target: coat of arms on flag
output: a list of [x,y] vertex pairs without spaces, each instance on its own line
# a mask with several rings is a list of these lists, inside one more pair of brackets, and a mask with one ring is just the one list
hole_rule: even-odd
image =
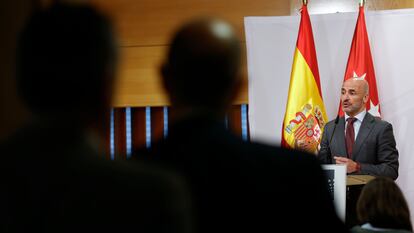
[[[311,24],[306,4],[304,3],[301,10],[301,20],[299,28],[299,32],[295,51],[291,74],[287,105],[282,130],[282,146],[289,148],[297,148],[304,149],[311,153],[317,153],[319,144],[321,140],[323,129],[327,118],[321,92],[319,74]],[[298,147],[298,143],[305,143],[301,145]]]
[[322,134],[322,130],[325,124],[322,113],[320,107],[316,105],[312,106],[311,104],[305,104],[301,111],[296,113],[296,117],[294,119],[290,120],[289,124],[285,127],[284,131],[286,134],[286,138],[292,138],[295,144],[299,141],[306,144],[306,149],[312,152],[317,151],[321,138]]

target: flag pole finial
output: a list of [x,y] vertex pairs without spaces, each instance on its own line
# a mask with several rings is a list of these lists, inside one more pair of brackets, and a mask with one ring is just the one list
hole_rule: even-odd
[[359,3],[360,6],[363,7],[365,5],[366,1],[367,0],[360,0]]
[[307,5],[308,1],[306,0],[302,0],[303,4],[303,5]]

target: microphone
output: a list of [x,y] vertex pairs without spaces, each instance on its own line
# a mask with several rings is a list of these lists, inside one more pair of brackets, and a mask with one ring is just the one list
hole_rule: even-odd
[[339,115],[337,115],[335,120],[334,123],[334,128],[332,132],[332,134],[329,141],[329,157],[327,158],[331,165],[333,162],[333,160],[331,150],[331,144],[333,137],[333,136],[335,133],[336,128],[339,121]]

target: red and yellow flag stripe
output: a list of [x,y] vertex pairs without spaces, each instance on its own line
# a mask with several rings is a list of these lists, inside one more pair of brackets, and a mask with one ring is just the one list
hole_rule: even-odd
[[302,5],[301,19],[296,47],[293,62],[288,97],[282,131],[282,146],[294,149],[296,140],[303,139],[310,145],[310,152],[315,152],[322,136],[323,127],[327,120],[327,116],[322,97],[317,59],[310,19],[306,5]]

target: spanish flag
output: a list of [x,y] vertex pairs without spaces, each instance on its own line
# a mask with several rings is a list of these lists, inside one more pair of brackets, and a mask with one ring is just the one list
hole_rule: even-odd
[[304,3],[301,10],[301,19],[292,68],[287,102],[282,131],[282,146],[293,149],[298,141],[305,143],[306,152],[316,153],[322,136],[324,126],[327,121],[327,117],[325,107],[323,102],[316,54],[311,24],[306,3]]

